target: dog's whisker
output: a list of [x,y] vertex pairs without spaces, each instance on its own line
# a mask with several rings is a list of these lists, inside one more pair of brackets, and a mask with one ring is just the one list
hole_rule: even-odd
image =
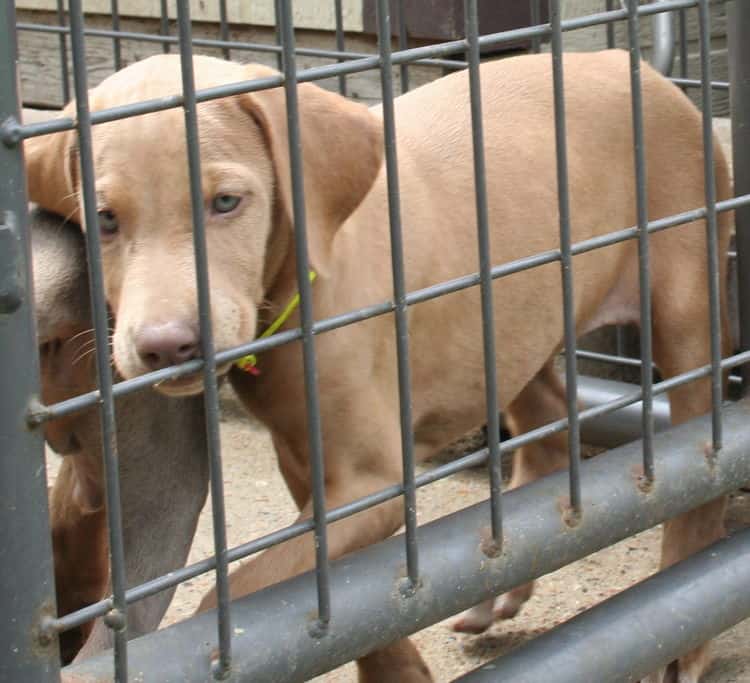
[[74,358],[71,362],[71,366],[75,366],[87,357],[92,355],[95,349],[90,349],[85,351]]
[[87,335],[94,335],[94,329],[90,328],[80,332],[65,340],[63,345],[67,345],[78,339]]

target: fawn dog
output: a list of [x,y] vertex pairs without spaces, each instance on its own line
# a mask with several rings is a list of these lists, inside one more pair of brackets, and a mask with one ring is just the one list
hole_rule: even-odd
[[[183,112],[174,109],[94,126],[93,137],[98,225],[83,225],[102,236],[106,295],[116,319],[112,353],[119,372],[127,378],[201,355]],[[199,104],[198,120],[215,346],[222,350],[251,340],[269,324],[297,291],[285,99],[283,89],[275,88]],[[381,114],[309,83],[298,87],[310,263],[319,275],[312,289],[317,319],[392,298],[392,278]],[[477,258],[469,87],[467,73],[461,71],[407,93],[395,101],[406,283],[410,291],[476,271]],[[488,62],[481,66],[487,187],[492,263],[498,264],[559,247],[559,232],[551,64],[548,54]],[[393,317],[382,316],[316,336],[327,506],[335,507],[401,480],[401,450]],[[564,56],[570,204],[574,242],[637,223],[628,55],[620,50]],[[409,313],[414,438],[417,458],[424,458],[483,420],[483,357],[478,289],[469,288],[413,306]],[[550,361],[563,345],[560,265],[552,263],[503,278],[494,284],[500,403],[517,433],[565,416],[563,393]],[[710,361],[706,244],[702,221],[650,237],[654,360],[667,378]],[[681,91],[645,64],[642,68],[649,218],[655,219],[704,205],[701,116]],[[281,470],[303,518],[311,514],[307,425],[300,349],[288,344],[259,355],[257,376],[223,365],[242,401],[271,431]],[[574,257],[575,317],[579,335],[606,324],[639,322],[637,244],[628,240]],[[46,208],[83,220],[74,133],[60,133],[26,142],[30,197]],[[179,58],[157,55],[114,74],[89,93],[93,110],[181,92]],[[232,573],[231,594],[237,597],[313,567],[313,541],[306,535],[269,550]],[[402,501],[394,500],[329,526],[330,557],[337,557],[387,537],[402,524]],[[662,565],[671,565],[722,535],[723,499],[665,524]],[[363,681],[428,681],[430,673],[407,638],[358,661]],[[566,436],[557,435],[523,448],[516,456],[513,487],[565,465]],[[195,80],[199,88],[274,75],[268,68],[195,56]],[[671,414],[675,424],[708,411],[710,403],[709,379],[670,392]],[[696,683],[708,664],[707,646],[701,646],[649,680]],[[158,390],[169,396],[191,396],[203,390],[199,375],[162,383]],[[496,614],[511,618],[531,591],[526,585],[505,596]],[[492,619],[485,605],[459,619],[457,628],[478,630]],[[729,196],[729,174],[720,149],[715,145],[718,197]],[[726,253],[730,216],[720,217],[719,250]]]

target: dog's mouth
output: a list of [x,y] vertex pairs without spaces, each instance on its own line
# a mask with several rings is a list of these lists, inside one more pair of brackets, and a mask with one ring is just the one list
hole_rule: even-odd
[[[174,379],[164,380],[155,384],[154,389],[163,394],[172,397],[181,397],[192,396],[200,394],[204,391],[203,372],[198,372]],[[217,378],[220,379],[228,372],[231,367],[231,363],[226,363],[216,367]]]

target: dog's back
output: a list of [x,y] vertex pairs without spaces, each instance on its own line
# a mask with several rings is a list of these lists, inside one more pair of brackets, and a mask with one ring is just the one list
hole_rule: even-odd
[[[476,271],[478,266],[468,77],[461,71],[396,99],[396,120],[407,286],[411,291]],[[493,266],[560,248],[552,77],[550,55],[516,57],[482,64],[481,72],[487,191]],[[612,51],[564,55],[568,172],[572,241],[576,243],[636,225],[637,219],[629,65],[627,52]],[[425,454],[481,421],[476,378],[482,376],[478,288],[471,288],[417,305],[410,311],[415,420],[418,434],[429,440]],[[643,63],[642,76],[649,220],[705,206],[701,114],[678,88]],[[506,406],[562,343],[562,295],[559,263],[553,262],[494,281],[500,396]],[[639,322],[637,240],[631,239],[574,257],[574,280],[578,333],[606,324]],[[373,189],[345,227],[338,242],[345,279],[363,283],[361,287],[340,287],[339,309],[390,297],[389,241],[380,217],[387,216],[386,174],[383,168]],[[695,223],[651,235],[651,271],[655,319],[676,320],[667,310],[694,306],[697,295],[705,296],[706,243],[702,224]],[[721,149],[715,144],[718,197],[729,196],[728,172]],[[730,216],[720,218],[719,249],[725,254]],[[369,264],[352,256],[357,253],[369,254]],[[437,339],[441,352],[430,353]]]

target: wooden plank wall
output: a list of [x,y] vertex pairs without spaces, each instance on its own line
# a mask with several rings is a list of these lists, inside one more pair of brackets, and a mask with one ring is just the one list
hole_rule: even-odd
[[[64,103],[62,98],[59,41],[56,34],[20,30],[18,34],[19,52],[19,67],[22,95],[27,106],[59,107]],[[112,40],[108,38],[86,37],[88,84],[94,86],[114,71]],[[380,101],[380,79],[378,71],[368,71],[346,77],[351,97],[372,104]],[[231,40],[268,44],[275,44],[275,33],[270,27],[247,26],[231,26]],[[325,31],[300,30],[296,33],[298,47],[335,50],[335,37],[333,33]],[[126,40],[121,40],[122,60],[127,64],[161,52],[160,44]],[[346,35],[346,50],[374,54],[377,48],[374,37],[356,33]],[[132,19],[122,17],[121,30],[152,34],[159,34],[159,21],[151,19]],[[442,75],[442,70],[435,67],[410,66],[410,87],[415,87]],[[276,57],[270,53],[234,51],[230,57],[241,62],[257,62],[276,67]],[[18,11],[18,22],[56,24],[56,15],[48,12]],[[193,37],[217,39],[219,35],[218,25],[211,23],[194,23]],[[90,15],[86,17],[87,29],[111,29],[110,19],[104,16]],[[297,60],[300,68],[329,64],[333,60],[301,56]],[[336,78],[318,82],[325,87],[335,90],[338,86]],[[220,50],[196,48],[196,53],[222,56]],[[394,87],[400,91],[399,70],[394,68]],[[176,34],[176,28],[172,22],[171,33]]]

